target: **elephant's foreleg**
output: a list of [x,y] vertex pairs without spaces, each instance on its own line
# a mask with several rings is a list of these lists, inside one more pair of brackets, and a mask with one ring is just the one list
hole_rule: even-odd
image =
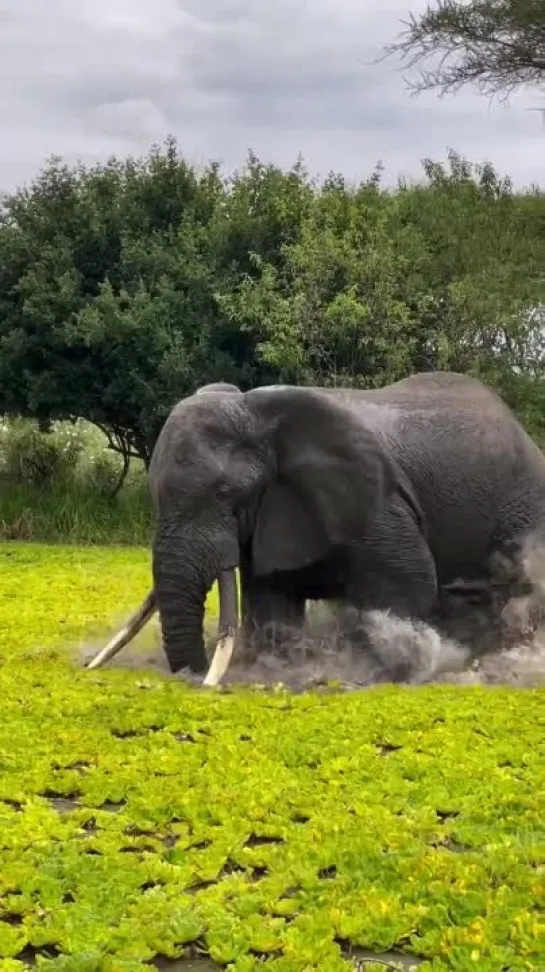
[[283,654],[302,637],[305,619],[305,598],[294,592],[290,592],[275,586],[265,579],[254,577],[249,566],[241,564],[241,578],[242,584],[240,645],[245,657],[250,660],[263,652],[273,652],[277,654]]
[[[420,661],[411,647],[415,639],[412,622],[429,621],[437,598],[437,580],[433,556],[414,519],[403,510],[389,510],[387,516],[375,522],[373,528],[361,543],[355,545],[349,552],[346,597],[348,603],[359,610],[359,619],[349,614],[351,622],[347,624],[346,636],[357,647],[369,654],[384,670],[385,677],[392,681],[404,681],[411,678]],[[378,623],[374,623],[371,637],[365,621],[365,613],[372,611],[383,611],[408,624],[393,626],[385,619],[383,632]]]
[[353,547],[349,555],[350,563],[347,593],[350,602],[368,610],[389,610],[401,617],[425,620],[429,617],[436,602],[438,593],[435,566],[431,552],[411,518],[401,516],[394,518],[389,516],[394,521],[387,526],[377,525],[373,533],[367,536],[362,544]]

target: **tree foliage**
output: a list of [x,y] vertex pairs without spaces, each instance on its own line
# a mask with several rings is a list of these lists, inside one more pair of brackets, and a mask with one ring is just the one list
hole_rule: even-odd
[[33,417],[45,425],[53,420],[84,418],[102,428],[127,465],[132,454],[148,460],[157,432],[174,402],[208,380],[233,381],[243,388],[276,381],[379,385],[420,369],[449,368],[476,373],[495,383],[533,424],[545,423],[543,383],[543,323],[534,310],[545,297],[545,196],[534,189],[519,194],[488,165],[479,170],[452,152],[445,166],[427,159],[421,182],[384,188],[379,169],[355,186],[333,173],[320,185],[309,178],[300,159],[287,173],[250,155],[244,168],[227,179],[214,164],[199,172],[185,162],[173,138],[141,159],[111,160],[103,166],[70,168],[55,158],[33,182],[5,199],[0,216],[0,412]]
[[416,91],[439,89],[442,93],[458,91],[467,84],[473,85],[485,95],[503,95],[525,85],[540,85],[545,80],[545,6],[542,0],[434,0],[421,15],[411,14],[399,41],[386,46],[387,53],[401,54],[410,66],[423,65],[413,86]]

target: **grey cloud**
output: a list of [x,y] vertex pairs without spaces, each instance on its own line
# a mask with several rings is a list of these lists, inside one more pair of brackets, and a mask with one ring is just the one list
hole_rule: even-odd
[[488,159],[522,183],[541,178],[544,129],[522,95],[509,106],[490,108],[485,100],[469,93],[440,101],[434,94],[411,99],[393,62],[374,63],[384,42],[395,37],[408,10],[426,4],[423,0],[323,0],[99,0],[84,5],[68,0],[3,0],[0,15],[0,188],[9,188],[32,176],[52,152],[93,162],[108,155],[146,152],[150,144],[173,132],[190,159],[199,164],[215,157],[231,169],[242,163],[250,146],[265,160],[289,166],[301,151],[311,171],[323,174],[331,168],[344,171],[351,178],[365,177],[380,157],[391,180],[399,174],[420,175],[422,157],[443,158],[451,145],[477,162]]

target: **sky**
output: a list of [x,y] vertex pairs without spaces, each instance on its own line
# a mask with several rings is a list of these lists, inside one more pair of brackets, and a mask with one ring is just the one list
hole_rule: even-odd
[[329,171],[343,172],[350,180],[366,179],[381,159],[386,182],[421,177],[423,157],[442,161],[451,147],[476,164],[490,161],[502,175],[510,175],[516,185],[545,184],[545,116],[535,109],[545,102],[537,92],[518,95],[502,106],[469,90],[441,99],[434,92],[411,98],[398,61],[378,61],[385,43],[396,39],[409,12],[425,9],[426,0],[253,0],[0,0],[0,191],[10,191],[35,176],[51,155],[61,155],[68,163],[105,161],[109,156],[141,155],[172,133],[187,160],[200,167],[214,158],[229,173],[244,163],[250,148],[264,161],[290,167],[301,152],[311,176],[325,177]]

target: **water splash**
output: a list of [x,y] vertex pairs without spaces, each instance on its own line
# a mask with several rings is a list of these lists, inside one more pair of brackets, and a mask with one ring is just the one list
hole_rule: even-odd
[[419,621],[401,619],[387,611],[359,612],[350,608],[331,607],[323,603],[312,605],[303,638],[296,639],[292,631],[284,630],[281,650],[261,652],[257,657],[252,651],[240,649],[229,670],[227,680],[232,683],[261,684],[283,683],[295,689],[337,680],[349,687],[362,687],[389,681],[401,681],[415,684],[428,681],[442,671],[463,669],[469,657],[469,650],[452,639],[443,637],[434,627]]
[[[272,685],[280,682],[296,690],[335,680],[350,688],[364,687],[382,682],[397,681],[412,684],[439,682],[528,686],[545,684],[545,543],[533,537],[516,560],[495,557],[493,568],[498,595],[472,598],[450,595],[442,599],[441,612],[428,623],[400,618],[388,611],[359,612],[354,609],[319,602],[311,604],[302,638],[287,628],[281,634],[279,650],[255,654],[250,646],[239,646],[224,681],[228,683]],[[171,676],[162,650],[158,620],[154,619],[144,632],[110,664],[116,667],[153,668]],[[518,576],[521,582],[515,585],[515,595],[507,598],[502,593]],[[210,648],[215,644],[215,633],[210,633]],[[86,657],[92,652],[89,645],[83,650]],[[173,677],[186,678],[185,673]]]

